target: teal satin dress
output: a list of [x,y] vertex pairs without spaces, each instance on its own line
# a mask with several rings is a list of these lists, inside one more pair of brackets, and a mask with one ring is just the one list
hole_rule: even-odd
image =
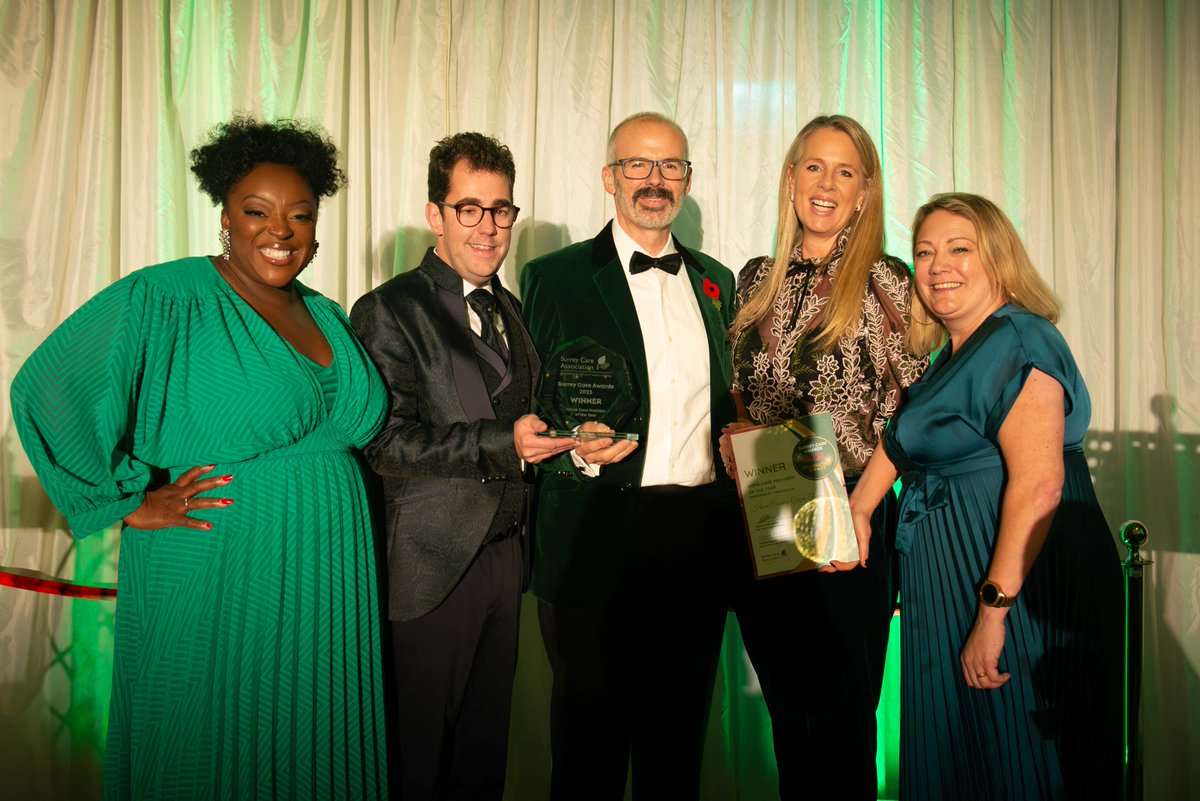
[[[1120,798],[1122,769],[1123,594],[1119,561],[1111,534],[1094,493],[1082,445],[1090,417],[1089,394],[1064,339],[1051,323],[1011,304],[998,310],[953,354],[948,347],[909,392],[909,399],[887,432],[884,446],[904,479],[896,550],[900,551],[902,662],[901,795],[906,800]],[[1056,379],[1064,388],[1066,417],[1063,496],[1044,547],[1006,620],[1006,640],[999,667],[1013,676],[1000,690],[972,690],[963,680],[958,656],[976,619],[978,583],[986,577],[998,528],[1007,471],[998,444],[999,430],[1034,367]]]

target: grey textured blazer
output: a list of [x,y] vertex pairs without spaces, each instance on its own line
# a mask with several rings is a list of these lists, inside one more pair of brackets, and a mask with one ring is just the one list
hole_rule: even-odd
[[[495,392],[500,393],[510,381],[501,358],[471,333],[463,296],[462,278],[429,249],[418,269],[398,275],[356,301],[350,319],[390,392],[390,409],[384,428],[364,451],[369,464],[383,478],[389,619],[410,621],[431,611],[449,594],[479,550],[498,507],[505,482],[526,483],[514,446],[512,419],[498,419],[476,358],[486,359],[504,378]],[[493,278],[492,288],[503,310],[510,349],[523,348],[536,381],[541,365],[522,320],[519,302]],[[532,411],[534,386],[519,388],[522,408]]]

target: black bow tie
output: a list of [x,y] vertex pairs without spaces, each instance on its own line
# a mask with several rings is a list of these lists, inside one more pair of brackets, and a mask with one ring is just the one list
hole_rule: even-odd
[[672,275],[678,274],[682,264],[682,257],[679,253],[668,254],[658,258],[654,258],[641,251],[635,251],[632,255],[630,263],[630,274],[637,274],[656,267]]

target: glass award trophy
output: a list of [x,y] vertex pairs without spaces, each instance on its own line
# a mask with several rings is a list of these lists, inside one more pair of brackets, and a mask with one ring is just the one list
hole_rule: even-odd
[[[638,441],[640,435],[617,430],[638,410],[639,403],[628,361],[621,355],[587,337],[581,337],[563,344],[553,350],[544,361],[542,390],[539,405],[552,428],[538,436],[589,439],[605,438]],[[593,420],[612,428],[614,432],[574,432],[576,427]]]

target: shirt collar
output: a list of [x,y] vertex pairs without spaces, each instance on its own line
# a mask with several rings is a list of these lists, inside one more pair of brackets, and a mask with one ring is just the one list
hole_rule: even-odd
[[[635,251],[645,251],[641,246],[637,244],[621,226],[618,220],[613,219],[611,226],[614,244],[622,267],[628,274],[632,256]],[[677,252],[673,236],[669,236],[667,243],[663,250],[658,253],[648,253],[647,255],[656,258]]]
[[481,288],[490,293],[495,294],[490,281],[481,287],[477,287],[463,278],[462,285],[463,283],[463,296],[465,297],[471,294],[476,289]]
[[789,261],[790,265],[802,266],[809,268],[817,267],[823,264],[833,264],[840,261],[846,247],[853,225],[846,225],[838,235],[834,248],[826,258],[822,259],[813,258],[805,259],[802,254],[802,243],[797,244],[790,255]]
[[[497,280],[495,276],[491,279],[482,287],[477,287],[473,284],[459,276],[462,283],[462,293],[464,298],[477,288],[482,288],[489,292],[494,293],[492,285],[492,281]],[[435,256],[444,263],[446,263],[437,252],[436,247],[431,248]],[[452,270],[453,268],[448,268]],[[457,271],[455,271],[457,276]]]

